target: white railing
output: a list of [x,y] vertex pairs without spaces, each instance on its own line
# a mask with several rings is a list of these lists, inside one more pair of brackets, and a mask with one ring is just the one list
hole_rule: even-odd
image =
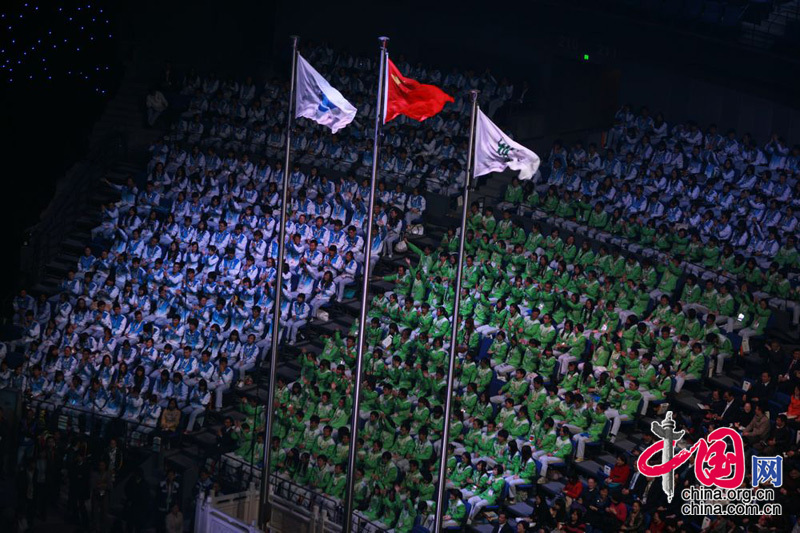
[[[259,496],[255,483],[251,483],[247,491],[227,495],[199,497],[196,506],[194,532],[199,533],[256,533],[261,531],[258,526]],[[271,514],[267,528],[267,533],[340,533],[342,529],[341,525],[330,519],[331,505],[327,499],[319,495],[313,495],[313,503],[308,502],[304,505],[296,503],[296,498],[292,497],[293,492],[285,480],[274,479],[283,485],[281,489],[273,490],[271,501]],[[355,530],[361,531],[367,528],[368,523],[360,514],[353,515]],[[307,500],[312,499],[312,493],[307,489],[296,487],[298,493],[302,492]],[[382,527],[369,523],[369,530],[377,532],[384,531]]]
[[[255,519],[249,524],[230,515],[215,507],[215,497],[209,496],[205,498],[199,496],[195,513],[195,533],[255,533],[259,531]],[[257,502],[257,492],[254,500]]]

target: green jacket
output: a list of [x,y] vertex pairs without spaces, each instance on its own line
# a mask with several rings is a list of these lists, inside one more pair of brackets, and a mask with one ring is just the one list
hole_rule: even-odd
[[572,452],[572,448],[573,448],[571,440],[567,438],[560,437],[556,440],[555,447],[555,451],[552,452],[554,457],[564,459],[569,456]]

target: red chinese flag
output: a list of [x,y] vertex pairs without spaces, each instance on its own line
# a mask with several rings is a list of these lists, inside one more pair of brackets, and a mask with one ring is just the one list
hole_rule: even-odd
[[386,86],[386,101],[384,117],[384,123],[389,122],[399,115],[403,115],[418,121],[422,121],[440,112],[446,103],[455,101],[452,97],[434,85],[420,83],[417,81],[403,76],[391,60],[387,58],[388,64]]

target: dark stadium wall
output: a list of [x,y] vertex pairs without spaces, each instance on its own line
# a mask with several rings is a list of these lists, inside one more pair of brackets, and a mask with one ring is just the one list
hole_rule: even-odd
[[305,43],[323,41],[364,54],[376,54],[378,35],[391,36],[390,52],[395,59],[421,60],[446,70],[453,66],[480,72],[488,68],[496,75],[530,82],[530,103],[516,113],[514,126],[523,138],[541,137],[544,133],[579,131],[605,126],[617,106],[623,102],[649,105],[654,111],[663,110],[670,121],[692,117],[753,132],[760,139],[774,129],[793,139],[797,138],[800,82],[796,66],[779,58],[737,48],[735,44],[678,27],[631,20],[614,14],[544,0],[489,5],[442,0],[438,2],[353,0],[338,4],[313,0],[243,0],[221,4],[211,0],[180,0],[173,2],[146,0],[136,3],[126,3],[140,53],[157,60],[171,59],[178,68],[194,64],[204,71],[245,72],[288,78],[288,35],[297,33]]
[[137,53],[140,59],[161,64],[168,59],[180,73],[185,68],[191,66],[202,72],[215,72],[221,75],[249,72],[262,74],[271,58],[273,38],[275,2],[269,0],[257,1],[236,0],[228,2],[220,2],[212,0],[141,0],[137,2],[124,2],[128,38],[136,42]]
[[594,129],[607,125],[616,107],[624,102],[650,106],[652,111],[663,111],[669,121],[697,118],[702,123],[715,122],[721,127],[749,131],[762,140],[774,129],[790,139],[800,139],[800,82],[787,73],[797,71],[774,57],[755,54],[703,36],[647,23],[634,22],[616,15],[542,2],[531,2],[493,6],[442,1],[434,3],[354,0],[335,5],[314,0],[299,2],[286,0],[229,2],[223,5],[210,0],[165,2],[146,0],[129,9],[140,53],[157,60],[171,59],[178,68],[193,65],[206,72],[233,73],[252,72],[262,76],[288,77],[288,35],[297,33],[305,43],[325,41],[364,54],[377,54],[377,35],[390,35],[390,53],[394,59],[420,60],[448,71],[451,66],[483,72],[487,67],[497,76],[530,82],[529,104],[500,119],[523,139]]
[[690,33],[680,25],[667,26],[652,22],[634,21],[619,15],[588,9],[578,9],[558,2],[537,1],[488,5],[464,3],[352,0],[334,10],[324,4],[278,0],[275,15],[274,50],[286,51],[289,33],[298,33],[306,40],[329,41],[362,53],[376,54],[376,37],[382,34],[391,36],[390,54],[441,66],[472,67],[478,72],[488,67],[496,74],[530,81],[536,103],[513,122],[524,138],[561,131],[568,132],[600,127],[608,123],[615,108],[623,102],[650,103],[653,110],[663,109],[670,120],[694,117],[751,131],[761,138],[774,128],[795,139],[800,98],[800,77],[791,75],[797,68],[781,58],[739,48],[735,41],[720,39],[696,28]]
[[651,113],[663,112],[669,123],[690,119],[697,120],[702,127],[714,122],[723,132],[729,128],[735,128],[739,134],[750,132],[761,145],[768,141],[773,131],[785,137],[790,143],[800,144],[800,111],[796,108],[726,85],[703,80],[681,77],[678,72],[652,68],[638,68],[623,71],[620,86],[619,100],[634,106],[648,105]]
[[[0,48],[14,54],[9,45],[18,39],[16,49],[24,42],[29,45],[46,31],[83,48],[81,55],[64,51],[45,51],[42,47],[27,58],[33,58],[12,69],[8,67],[0,82],[0,122],[3,126],[4,138],[0,152],[5,163],[5,174],[0,202],[0,225],[3,229],[4,260],[0,266],[0,306],[8,304],[9,296],[19,288],[21,248],[26,241],[25,231],[39,221],[40,213],[50,204],[59,182],[73,165],[86,156],[93,124],[101,116],[107,102],[116,91],[124,69],[118,56],[119,41],[116,36],[103,41],[102,47],[89,44],[87,32],[80,32],[63,17],[54,16],[55,10],[42,3],[41,16],[25,14],[28,27],[16,22],[5,27],[0,35]],[[118,28],[119,16],[116,3],[108,0],[95,3],[95,9],[104,8],[113,36]],[[22,18],[22,9],[34,10],[34,6],[19,1],[3,3],[3,16],[9,20],[12,16]],[[99,65],[109,66],[106,70],[91,77],[72,76],[69,69],[99,72]],[[41,66],[46,63],[49,67],[47,80],[42,74]]]
[[[518,112],[528,121],[513,120],[522,138],[538,137],[554,127],[572,131],[603,126],[612,114],[617,100],[614,78],[615,67],[599,61],[582,61],[584,52],[560,22],[553,28],[538,15],[537,6],[527,4],[490,6],[463,4],[404,2],[393,0],[381,2],[348,1],[346,11],[325,12],[325,16],[307,17],[307,4],[279,0],[276,12],[275,48],[278,58],[285,58],[289,34],[297,33],[306,41],[324,41],[365,54],[377,55],[377,36],[388,35],[391,39],[389,46],[390,54],[395,60],[404,58],[413,64],[422,61],[448,72],[452,67],[471,69],[481,75],[487,68],[499,79],[506,76],[518,85],[524,79],[530,84],[527,106]],[[601,51],[599,43],[586,41],[598,60],[609,50]]]

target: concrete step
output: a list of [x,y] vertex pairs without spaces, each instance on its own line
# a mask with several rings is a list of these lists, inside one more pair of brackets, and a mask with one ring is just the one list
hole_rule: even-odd
[[641,429],[649,431],[653,422],[657,421],[660,423],[661,419],[657,420],[652,417],[646,417],[648,416],[643,417],[639,416],[641,417],[637,417],[638,425]]
[[76,229],[69,234],[69,239],[77,241],[84,243],[88,243],[91,239],[90,232]]
[[90,230],[98,226],[101,220],[101,215],[98,213],[90,215],[85,215],[80,218],[76,221],[76,228],[83,230]]
[[685,410],[693,412],[703,411],[698,404],[705,404],[704,400],[687,391],[682,391],[673,398],[673,403],[680,405]]
[[554,497],[561,494],[566,483],[560,480],[558,481],[551,481],[542,485],[539,485],[540,490],[549,497]]
[[757,48],[766,49],[771,47],[775,42],[775,37],[758,33],[752,35],[744,33],[739,36],[739,43]]
[[120,163],[114,167],[114,172],[124,172],[133,173],[142,172],[143,170],[140,165],[136,165],[129,163]]
[[722,390],[729,389],[737,388],[741,387],[742,381],[734,379],[726,375],[721,376],[715,376],[707,380],[712,387],[722,389]]
[[596,476],[603,473],[603,465],[593,460],[585,460],[587,461],[575,462],[575,468],[576,472],[584,477]]
[[58,290],[59,284],[51,279],[52,280],[40,282],[33,286],[30,292],[34,294],[44,294],[51,295],[59,291]]
[[71,237],[66,239],[62,242],[62,246],[64,250],[69,251],[71,254],[82,255],[84,249],[86,245],[85,241]]
[[196,461],[193,457],[189,457],[183,450],[171,450],[165,453],[165,462],[172,465],[179,472],[183,472],[197,467]]
[[62,250],[59,254],[57,258],[50,262],[50,266],[57,268],[75,268],[77,264],[79,257],[77,254],[69,253]]
[[627,439],[618,439],[613,443],[609,445],[619,453],[623,453],[630,454],[633,449],[637,446],[637,443],[631,440]]
[[597,457],[596,460],[599,464],[604,465],[613,466],[616,460],[616,456],[609,454],[604,454]]

